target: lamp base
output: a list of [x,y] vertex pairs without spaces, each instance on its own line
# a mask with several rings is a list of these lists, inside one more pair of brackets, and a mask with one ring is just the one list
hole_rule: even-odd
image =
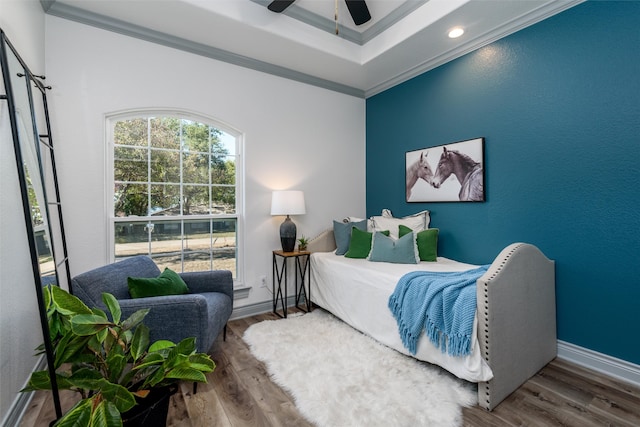
[[285,220],[280,227],[280,236],[282,247],[283,252],[293,252],[295,246],[297,231],[295,223],[287,216]]

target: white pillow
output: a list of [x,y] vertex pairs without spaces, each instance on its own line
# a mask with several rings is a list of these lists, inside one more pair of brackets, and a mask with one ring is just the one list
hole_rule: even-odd
[[390,210],[388,209],[382,209],[381,216],[388,218],[392,218],[393,216]]
[[389,210],[383,210],[383,215],[379,216],[374,216],[370,218],[373,227],[373,231],[381,231],[388,230],[390,233],[390,237],[397,239],[399,238],[399,225],[404,225],[412,229],[416,233],[423,230],[428,229],[430,221],[429,211],[425,210],[415,214],[400,218],[389,217],[384,215]]
[[359,222],[365,219],[366,218],[362,218],[349,216],[343,219],[342,222],[346,223],[351,222]]

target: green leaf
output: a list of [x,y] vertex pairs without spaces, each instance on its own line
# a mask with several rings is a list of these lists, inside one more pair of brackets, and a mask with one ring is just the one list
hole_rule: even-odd
[[194,353],[196,349],[196,337],[189,337],[184,339],[178,343],[173,351],[177,353],[185,355],[189,355]]
[[134,396],[131,392],[121,385],[110,383],[104,379],[101,389],[101,392],[104,398],[109,401],[112,402],[121,413],[127,411],[137,404]]
[[122,333],[122,336],[126,343],[127,342],[131,342],[131,341],[133,337],[133,333],[130,331],[132,330],[127,330]]
[[51,385],[48,371],[34,371],[31,375],[26,387],[20,391],[22,392],[40,390],[51,390]]
[[98,369],[93,367],[89,368],[90,367],[81,367],[74,370],[72,374],[67,380],[76,380],[87,379],[100,380],[104,378]]
[[178,354],[173,357],[169,359],[166,360],[164,364],[165,369],[175,368],[181,366],[188,366],[188,355]]
[[93,314],[83,314],[74,316],[71,320],[71,326],[72,330],[75,334],[83,336],[95,334],[107,327],[111,325],[111,322],[101,316]]
[[143,359],[141,364],[135,366],[132,370],[139,370],[151,366],[161,366],[164,362],[165,358],[161,355],[157,353],[149,353]]
[[107,316],[105,312],[99,308],[95,307],[92,307],[91,309],[92,313],[103,317],[106,318],[107,318]]
[[115,337],[107,331],[109,330],[105,328],[106,334],[105,333],[104,338],[101,342],[105,349],[111,349],[112,352],[115,347],[120,347],[115,345],[117,341],[117,337]]
[[148,376],[141,388],[143,388],[152,387],[158,384],[165,379],[165,373],[163,369],[159,368],[155,369],[152,374]]
[[103,344],[100,340],[100,334],[97,334],[92,336],[88,336],[85,338],[89,338],[87,345],[88,349],[92,351],[93,353],[97,354],[101,354],[103,349]]
[[117,383],[126,365],[127,361],[125,356],[121,354],[113,353],[107,357],[108,374],[109,376],[109,381],[113,383]]
[[190,366],[203,372],[212,372],[216,366],[213,360],[208,355],[201,353],[197,353],[189,356],[189,364]]
[[56,422],[55,427],[86,427],[90,425],[94,397],[87,399],[82,399],[61,418]]
[[121,415],[116,406],[112,402],[108,401],[101,401],[95,409],[92,415],[91,420],[91,427],[122,427],[122,422]]
[[113,295],[109,293],[102,293],[102,299],[107,308],[111,314],[114,323],[118,324],[121,319],[121,309],[119,303]]
[[[48,370],[46,371],[38,371],[33,373],[27,385],[22,391],[47,390],[51,390],[51,384],[49,380],[49,374]],[[73,386],[68,380],[66,376],[58,372],[56,375],[57,389],[71,389]]]
[[99,332],[95,335],[96,340],[101,344],[104,343],[104,342],[108,335],[108,328],[105,328]]
[[205,375],[199,370],[187,367],[178,367],[170,370],[165,376],[166,378],[177,379],[192,382],[192,381],[203,382],[207,382]]
[[143,324],[141,324],[136,328],[131,344],[131,353],[135,362],[142,356],[149,346],[149,328]]
[[[37,371],[33,372],[26,386],[19,392],[26,392],[40,390],[51,390],[51,383],[49,380],[49,371]],[[56,375],[58,389],[69,389],[73,386],[67,380],[65,376],[60,375]]]
[[172,342],[167,340],[159,340],[152,343],[149,349],[149,352],[157,352],[161,350],[168,349],[175,347],[175,343]]
[[62,338],[57,344],[54,351],[55,356],[54,365],[57,370],[62,364],[67,363],[77,362],[82,353],[86,348],[87,342],[89,341],[89,337],[76,336],[70,333]]
[[43,304],[46,311],[48,311],[51,306],[51,293],[50,289],[52,285],[48,285],[42,289],[43,297]]
[[56,374],[56,381],[58,389],[70,389],[74,386],[68,380],[68,376],[64,373],[58,372]]
[[[126,353],[128,354],[125,354],[125,348],[124,348],[120,345],[112,345],[114,346],[110,346],[110,354],[117,354],[122,355],[130,359],[131,357],[128,351]],[[114,340],[109,342],[113,343],[112,344],[116,342]],[[109,337],[112,337],[111,333],[110,335],[109,333]]]
[[71,330],[70,316],[64,315],[56,311],[52,314],[51,319],[55,317],[60,324],[60,335],[64,335],[72,331]]
[[141,323],[144,318],[148,313],[150,309],[143,309],[135,312],[128,318],[122,322],[122,329],[126,331],[134,328]]
[[87,314],[91,314],[92,312],[80,299],[62,289],[57,286],[51,286],[51,297],[56,307],[57,311],[65,315]]
[[69,377],[67,380],[72,386],[80,389],[93,391],[94,390],[99,390],[103,383],[104,379],[102,378],[97,379],[89,378],[75,378]]
[[54,366],[57,370],[65,360],[66,356],[65,351],[67,348],[69,341],[74,338],[73,334],[66,334],[60,338],[54,347]]
[[62,323],[61,325],[60,319],[56,316],[51,316],[48,323],[49,329],[50,339],[52,342],[56,340],[59,336],[64,335],[64,334],[61,329]]

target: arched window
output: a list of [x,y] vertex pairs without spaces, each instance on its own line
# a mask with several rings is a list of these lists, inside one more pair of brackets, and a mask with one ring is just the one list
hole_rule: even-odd
[[205,118],[183,113],[138,112],[109,117],[111,150],[112,192],[110,196],[113,249],[114,260],[142,254],[151,256],[161,269],[168,267],[178,272],[229,269],[237,280],[240,268],[238,243],[239,239],[242,197],[240,152],[241,138],[239,133]]

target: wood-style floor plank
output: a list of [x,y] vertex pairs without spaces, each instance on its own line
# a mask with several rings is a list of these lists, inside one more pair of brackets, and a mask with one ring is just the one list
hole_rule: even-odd
[[[230,321],[225,342],[219,336],[209,353],[218,367],[207,376],[208,384],[198,384],[197,394],[193,394],[193,383],[182,383],[178,392],[172,397],[167,424],[171,427],[199,427],[203,426],[242,427],[246,426],[301,427],[312,426],[299,412],[291,395],[271,381],[264,364],[254,358],[242,337],[248,327],[261,321],[279,319],[272,312],[246,318]],[[491,412],[477,406],[463,409],[464,427],[511,426],[571,427],[610,426],[623,427],[640,426],[640,389],[620,381],[561,360],[556,359],[523,385]],[[37,392],[19,427],[47,427],[54,415],[51,393]],[[73,394],[63,393],[60,398],[65,408],[71,407],[76,398]]]

